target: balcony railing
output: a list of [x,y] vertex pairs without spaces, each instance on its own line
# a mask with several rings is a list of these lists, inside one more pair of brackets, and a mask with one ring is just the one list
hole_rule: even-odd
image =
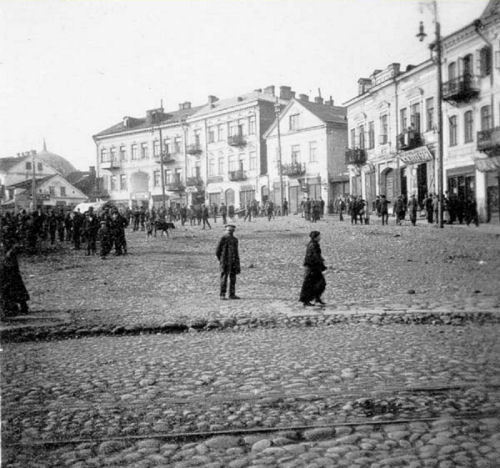
[[239,134],[235,135],[232,135],[228,137],[228,145],[232,146],[241,147],[246,145],[246,140],[243,135]]
[[155,159],[157,163],[170,164],[175,163],[176,161],[172,154],[168,153],[164,153],[162,157],[159,156],[161,155],[155,155]]
[[477,134],[477,147],[478,151],[491,152],[496,150],[500,150],[500,127],[496,127],[491,129],[480,131]]
[[223,182],[224,179],[223,176],[218,175],[216,176],[209,176],[207,180],[207,182],[208,184],[213,183],[218,183]]
[[180,181],[176,181],[172,182],[169,182],[165,184],[165,186],[166,190],[171,191],[184,191],[185,188],[182,182]]
[[198,187],[203,185],[203,179],[200,177],[188,177],[186,182],[186,186]]
[[462,102],[468,102],[478,97],[480,93],[478,79],[471,74],[466,74],[443,83],[442,88],[442,94],[443,100],[457,103]]
[[198,155],[202,153],[202,149],[200,144],[194,143],[196,144],[191,144],[187,146],[187,153],[191,155]]
[[414,130],[409,129],[398,135],[397,140],[398,150],[403,151],[407,151],[421,146],[424,144],[423,140],[422,135]]
[[118,160],[114,159],[113,160],[109,160],[101,162],[100,165],[101,169],[106,170],[119,170],[120,168],[120,163]]
[[291,162],[293,163],[287,164],[282,164],[282,174],[289,177],[298,177],[303,176],[306,172],[306,168],[305,163]]
[[349,148],[346,150],[345,157],[345,163],[349,165],[362,165],[366,162],[367,158],[367,154],[365,149],[356,148],[354,149]]
[[229,174],[229,180],[232,181],[243,181],[247,179],[246,172],[242,170],[238,170],[236,171],[230,171]]

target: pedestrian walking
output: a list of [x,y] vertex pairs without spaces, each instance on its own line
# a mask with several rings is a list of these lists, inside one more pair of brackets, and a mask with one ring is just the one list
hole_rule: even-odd
[[211,228],[211,226],[209,222],[209,211],[207,206],[203,204],[202,209],[202,217],[203,225],[202,229],[206,229],[206,227],[207,225],[210,230]]
[[241,273],[238,246],[238,239],[233,235],[236,228],[234,225],[229,224],[225,226],[225,233],[218,243],[216,250],[216,256],[220,265],[220,300],[226,300],[227,284],[229,278],[229,299],[241,299],[236,294],[236,275]]
[[396,224],[400,225],[402,224],[402,220],[404,220],[406,211],[404,201],[402,196],[400,194],[397,199],[394,208],[396,216]]
[[222,218],[222,222],[225,226],[227,223],[227,209],[226,205],[222,202],[220,206],[220,213]]
[[288,202],[286,198],[283,201],[283,214],[284,216],[288,216],[289,212],[288,206]]
[[326,286],[326,282],[323,273],[327,268],[324,263],[324,260],[321,254],[320,241],[320,231],[312,231],[309,236],[310,240],[307,247],[303,266],[305,267],[304,277],[299,300],[301,302],[306,306],[314,306],[311,302],[314,299],[316,304],[325,305],[321,298]]

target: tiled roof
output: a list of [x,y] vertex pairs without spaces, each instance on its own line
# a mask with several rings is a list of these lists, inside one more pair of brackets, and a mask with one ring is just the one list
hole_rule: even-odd
[[332,123],[343,123],[347,124],[346,112],[346,108],[338,106],[333,106],[326,104],[319,104],[314,102],[299,100],[295,100],[319,118],[325,122]]
[[26,157],[12,157],[0,158],[0,170],[1,172],[8,171],[14,166],[20,162],[24,161],[29,156],[24,156]]
[[79,182],[88,177],[89,177],[90,173],[89,171],[74,171],[70,173],[64,178],[71,184],[74,185],[74,184]]
[[[31,188],[32,184],[32,178],[10,185],[9,188],[14,188],[27,189]],[[35,179],[36,183],[36,187],[37,186],[46,181],[57,175],[55,174],[51,174],[53,175],[49,175],[42,178],[37,178]]]
[[[123,121],[112,126],[94,135],[94,137],[98,137],[140,129],[150,128],[152,124],[147,122],[146,118],[129,118],[129,124],[126,128]],[[200,110],[204,106],[198,106],[196,107],[191,107],[187,109],[180,109],[175,111],[165,112],[159,122],[155,122],[155,126],[162,124],[171,124],[183,122],[188,117]]]
[[489,16],[498,15],[500,14],[500,0],[490,0],[486,7],[481,16],[481,18],[484,18]]
[[[272,103],[276,103],[276,98],[273,94],[256,91],[229,98],[218,100],[211,104],[207,104],[200,109],[193,117],[195,118],[201,116],[240,105],[257,100],[264,101]],[[280,104],[285,104],[289,101],[280,99]]]

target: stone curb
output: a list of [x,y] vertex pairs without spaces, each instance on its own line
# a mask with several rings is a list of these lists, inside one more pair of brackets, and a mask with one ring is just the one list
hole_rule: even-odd
[[172,322],[156,325],[143,325],[139,324],[124,326],[109,325],[95,326],[56,325],[48,326],[25,326],[17,328],[4,329],[0,331],[0,339],[3,343],[10,342],[45,341],[61,340],[85,337],[114,336],[134,336],[144,334],[165,334],[219,330],[228,330],[241,331],[257,328],[330,326],[337,324],[359,324],[363,323],[381,326],[395,324],[415,325],[460,326],[472,323],[481,325],[485,324],[500,323],[500,311],[452,312],[434,311],[402,311],[366,312],[316,312],[305,314],[278,314],[272,317],[256,317],[246,316],[221,319],[196,319],[183,323]]

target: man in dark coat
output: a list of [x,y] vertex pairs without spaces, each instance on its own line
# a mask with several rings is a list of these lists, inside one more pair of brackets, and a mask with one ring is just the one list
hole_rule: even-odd
[[222,221],[224,225],[225,224],[227,223],[227,208],[223,202],[222,201],[220,208],[220,213],[222,217]]
[[96,246],[97,236],[99,229],[99,221],[97,217],[94,213],[91,206],[85,216],[85,219],[83,225],[83,229],[87,243],[87,248],[86,255],[92,255],[96,254]]
[[216,250],[216,256],[219,262],[221,274],[220,279],[220,296],[221,300],[226,300],[227,282],[229,277],[229,299],[241,299],[235,294],[236,276],[241,272],[238,248],[238,239],[234,236],[235,226],[233,225],[226,225],[226,231],[224,235],[220,240]]
[[17,244],[6,241],[4,246],[5,250],[2,254],[0,266],[0,312],[2,317],[9,315],[15,315],[19,312],[26,314],[29,310],[26,302],[30,300],[28,292],[24,284],[20,271],[17,256]]
[[323,273],[327,268],[324,263],[324,260],[321,254],[321,249],[319,244],[320,238],[320,231],[312,231],[310,234],[310,241],[307,247],[304,263],[305,271],[304,278],[299,300],[301,302],[306,306],[312,306],[311,300],[315,300],[316,304],[325,305],[321,298],[326,286],[326,282],[324,278]]

